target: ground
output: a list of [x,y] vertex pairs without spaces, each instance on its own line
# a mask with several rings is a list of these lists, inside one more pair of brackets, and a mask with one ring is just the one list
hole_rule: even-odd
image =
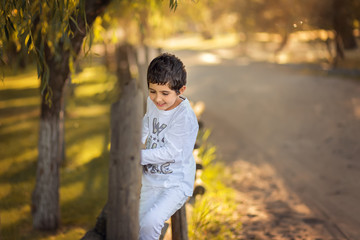
[[234,164],[233,173],[234,178],[233,185],[236,190],[239,210],[241,214],[240,220],[242,223],[242,229],[238,232],[239,239],[247,240],[256,239],[305,239],[303,240],[318,239],[329,240],[334,238],[330,233],[326,222],[319,218],[294,194],[290,194],[279,177],[275,173],[269,165],[256,166],[244,161],[239,161]]
[[233,185],[236,190],[243,229],[237,233],[241,239],[360,239],[358,227],[360,223],[359,202],[360,163],[358,157],[360,153],[359,139],[360,135],[360,85],[358,71],[331,71],[318,65],[296,64],[280,64],[246,56],[239,56],[234,48],[201,50],[179,50],[174,52],[188,65],[189,82],[186,96],[195,101],[203,101],[207,107],[201,119],[212,131],[211,141],[218,147],[219,160],[225,163],[232,172]]

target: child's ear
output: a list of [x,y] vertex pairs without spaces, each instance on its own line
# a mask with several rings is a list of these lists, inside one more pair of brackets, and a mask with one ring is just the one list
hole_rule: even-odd
[[179,89],[180,95],[183,94],[186,89],[186,86],[185,85]]

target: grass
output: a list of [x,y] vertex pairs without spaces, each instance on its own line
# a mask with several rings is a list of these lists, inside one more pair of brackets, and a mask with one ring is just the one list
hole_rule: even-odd
[[[2,240],[19,239],[29,240],[34,239],[79,239],[90,228],[94,225],[96,218],[107,199],[108,169],[108,163],[110,108],[114,95],[113,91],[116,80],[114,76],[107,73],[103,67],[94,66],[85,68],[80,74],[73,76],[72,85],[67,89],[66,100],[66,158],[61,169],[61,186],[60,190],[61,226],[57,232],[41,232],[32,230],[31,203],[31,195],[35,182],[36,163],[38,154],[37,147],[40,106],[39,81],[35,70],[31,69],[5,78],[0,84],[0,205],[0,235]],[[74,94],[70,94],[72,90]]]
[[201,160],[203,167],[204,167],[201,175],[201,179],[206,190],[205,195],[197,195],[195,203],[191,206],[188,205],[188,216],[189,238],[195,240],[216,239],[220,240],[225,239],[236,239],[234,232],[241,229],[241,222],[237,221],[238,217],[236,209],[235,194],[234,190],[229,187],[231,178],[229,178],[229,172],[221,162],[216,160],[216,148],[206,141],[209,136],[210,132],[209,130],[199,132],[200,147],[197,153],[197,155]]

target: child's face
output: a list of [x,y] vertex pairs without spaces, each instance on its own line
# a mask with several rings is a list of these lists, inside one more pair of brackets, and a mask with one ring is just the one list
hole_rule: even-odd
[[180,90],[180,94],[178,94],[173,90],[169,88],[167,84],[163,85],[149,83],[149,96],[151,100],[152,100],[159,110],[166,110],[164,111],[170,110],[176,107],[181,101],[180,97],[178,96],[184,92],[186,87],[184,85]]

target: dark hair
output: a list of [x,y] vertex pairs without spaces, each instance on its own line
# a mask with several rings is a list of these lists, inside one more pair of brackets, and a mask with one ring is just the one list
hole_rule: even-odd
[[164,53],[153,59],[150,64],[148,68],[147,76],[147,80],[148,88],[150,83],[163,85],[168,84],[170,89],[176,91],[179,95],[180,91],[179,90],[186,84],[186,80],[187,74],[184,66],[181,60],[174,55],[168,53]]

